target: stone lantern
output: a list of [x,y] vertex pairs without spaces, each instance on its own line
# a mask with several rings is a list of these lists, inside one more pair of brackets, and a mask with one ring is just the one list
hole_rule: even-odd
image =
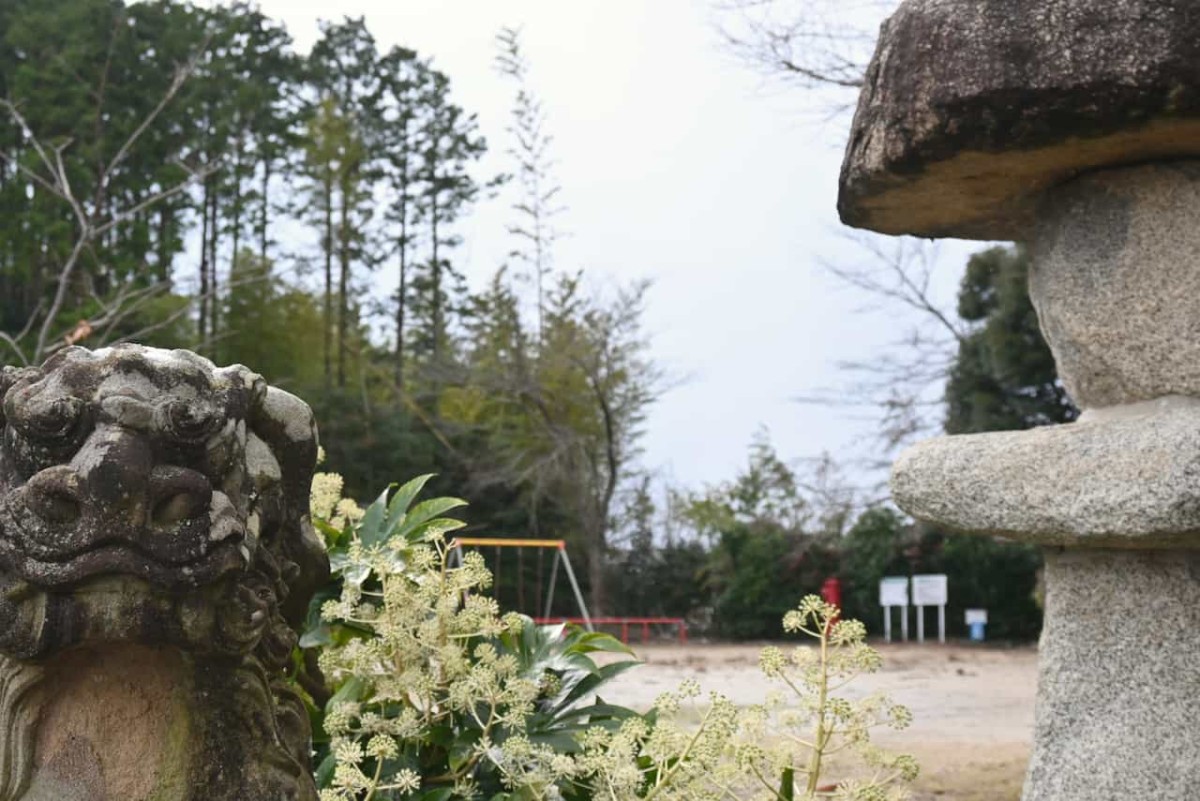
[[1030,292],[1064,385],[1083,412],[1078,422],[1026,431],[944,437],[920,444],[900,456],[892,472],[893,497],[912,517],[961,533],[1012,538],[1046,546],[1046,621],[1040,648],[1035,740],[1024,801],[1096,801],[1100,799],[1192,799],[1200,797],[1200,347],[1200,3],[1139,0],[907,0],[885,24],[858,105],[841,177],[839,212],[847,224],[890,234],[1025,242],[1033,258]]

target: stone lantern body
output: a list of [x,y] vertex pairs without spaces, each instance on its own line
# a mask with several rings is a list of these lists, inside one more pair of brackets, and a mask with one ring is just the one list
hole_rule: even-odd
[[838,210],[846,223],[888,234],[1024,241],[1032,255],[1031,296],[1064,385],[1083,413],[1077,422],[1027,431],[945,437],[920,444],[901,455],[891,475],[894,500],[917,519],[965,534],[1008,537],[1046,546],[1046,621],[1040,648],[1035,744],[1024,792],[1024,801],[1088,801],[1123,798],[1192,799],[1200,786],[1200,693],[1195,665],[1200,654],[1200,60],[1200,5],[1141,0],[907,0],[885,25],[859,101],[842,173]]

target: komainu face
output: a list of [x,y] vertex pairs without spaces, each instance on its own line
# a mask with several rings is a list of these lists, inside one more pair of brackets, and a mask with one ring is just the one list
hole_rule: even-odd
[[0,650],[15,656],[33,655],[91,640],[121,640],[243,653],[276,640],[268,649],[282,656],[311,591],[328,567],[308,518],[308,491],[316,453],[315,429],[309,407],[240,365],[221,369],[196,354],[125,345],[93,352],[74,347],[60,352],[39,368],[5,369],[1,377],[3,439],[0,448]]

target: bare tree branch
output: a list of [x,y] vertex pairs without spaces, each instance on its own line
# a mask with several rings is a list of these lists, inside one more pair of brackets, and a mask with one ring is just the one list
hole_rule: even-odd
[[69,285],[80,255],[90,240],[84,231],[73,247],[71,252],[61,269],[57,278],[58,283],[53,300],[40,328],[33,355],[32,361],[36,363],[41,361],[43,355],[46,351],[46,346],[52,326],[65,302]]
[[[4,336],[5,342],[18,351],[23,363],[36,363],[58,346],[51,334],[64,307],[81,258],[85,252],[91,252],[93,243],[112,229],[129,221],[149,208],[182,192],[193,183],[209,175],[215,168],[212,164],[196,170],[180,164],[189,174],[183,181],[153,194],[128,208],[111,213],[104,219],[103,196],[118,168],[176,95],[195,69],[199,58],[198,54],[177,69],[167,89],[151,111],[143,118],[121,145],[108,163],[101,165],[95,178],[96,193],[90,209],[73,191],[63,154],[70,145],[70,141],[48,147],[32,129],[26,118],[15,103],[7,99],[0,100],[0,107],[19,127],[24,138],[37,155],[47,174],[33,169],[8,153],[0,153],[0,159],[13,166],[21,175],[67,204],[77,226],[76,238],[70,252],[59,268],[53,298],[41,318],[35,345],[28,356],[19,346],[19,337]],[[139,296],[126,294],[124,289],[115,297],[116,305],[110,304],[92,321],[86,321],[92,328],[111,324],[133,312],[119,313],[120,306]],[[152,295],[160,290],[152,285],[143,294]],[[30,318],[31,324],[42,310],[40,306]]]
[[937,261],[937,245],[919,240],[900,238],[887,241],[891,249],[885,250],[882,238],[865,234],[854,233],[849,236],[870,258],[867,264],[842,266],[825,259],[820,260],[821,267],[840,280],[873,296],[893,301],[917,311],[936,321],[946,333],[959,342],[963,341],[967,333],[964,327],[953,319],[931,296],[930,284]]
[[23,366],[28,366],[28,362],[23,351],[17,342],[13,337],[2,331],[0,331],[0,339],[10,346],[10,347],[21,361]]
[[24,366],[28,366],[29,363],[23,350],[19,344],[31,331],[44,304],[44,300],[39,300],[38,304],[28,318],[25,325],[22,329],[15,337],[11,336],[4,332],[0,332],[0,336],[13,350]]
[[871,235],[855,233],[849,237],[860,249],[864,258],[845,264],[822,260],[821,267],[847,285],[880,302],[872,311],[880,307],[907,313],[908,325],[896,338],[875,350],[867,359],[842,361],[837,366],[849,377],[845,385],[815,390],[794,398],[798,402],[836,408],[874,409],[872,417],[877,424],[872,452],[879,455],[867,465],[874,470],[886,466],[896,449],[940,429],[944,412],[943,393],[961,345],[971,333],[968,325],[957,318],[957,314],[935,295],[935,278],[940,264],[937,244],[913,239],[886,240]]
[[105,223],[94,228],[91,239],[94,239],[115,227],[129,221],[145,210],[173,196],[182,192],[192,185],[202,180],[216,171],[218,165],[207,165],[197,170],[192,170],[181,162],[174,162],[179,166],[187,170],[189,174],[187,178],[175,185],[150,196],[131,207],[115,214]]
[[848,90],[861,88],[879,22],[896,4],[896,0],[736,0],[718,0],[714,4],[717,31],[726,49],[738,59],[768,78],[808,88],[827,87]]
[[211,36],[201,44],[198,53],[175,71],[171,83],[158,102],[124,142],[118,150],[103,172],[103,179],[98,185],[106,187],[108,179],[127,156],[133,147],[156,120],[195,70],[198,63],[200,53],[207,49]]

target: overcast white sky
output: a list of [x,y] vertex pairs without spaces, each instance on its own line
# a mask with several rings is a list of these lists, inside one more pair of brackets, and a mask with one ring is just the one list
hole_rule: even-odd
[[[506,121],[513,87],[492,70],[493,36],[502,25],[521,26],[533,84],[548,114],[567,211],[560,224],[572,234],[557,247],[556,264],[610,280],[653,279],[646,320],[657,360],[688,380],[664,396],[649,419],[644,463],[677,483],[694,486],[730,478],[745,462],[747,446],[758,427],[767,427],[781,455],[790,459],[859,449],[872,424],[852,418],[863,410],[829,409],[795,403],[795,397],[845,382],[836,362],[868,357],[873,348],[898,335],[905,323],[882,314],[855,314],[866,300],[821,271],[819,260],[855,258],[858,252],[845,239],[835,211],[837,178],[848,115],[827,121],[799,90],[766,92],[760,79],[721,50],[704,0],[260,0],[265,13],[285,22],[303,52],[317,36],[317,19],[364,15],[382,49],[400,43],[426,54],[451,78],[458,103],[477,114],[494,151],[487,170],[503,171]],[[462,226],[466,245],[457,257],[475,286],[490,276],[511,246],[505,235],[511,199],[502,197],[479,207]],[[958,269],[951,268],[941,287],[951,297]],[[961,246],[943,254],[961,262]]]

